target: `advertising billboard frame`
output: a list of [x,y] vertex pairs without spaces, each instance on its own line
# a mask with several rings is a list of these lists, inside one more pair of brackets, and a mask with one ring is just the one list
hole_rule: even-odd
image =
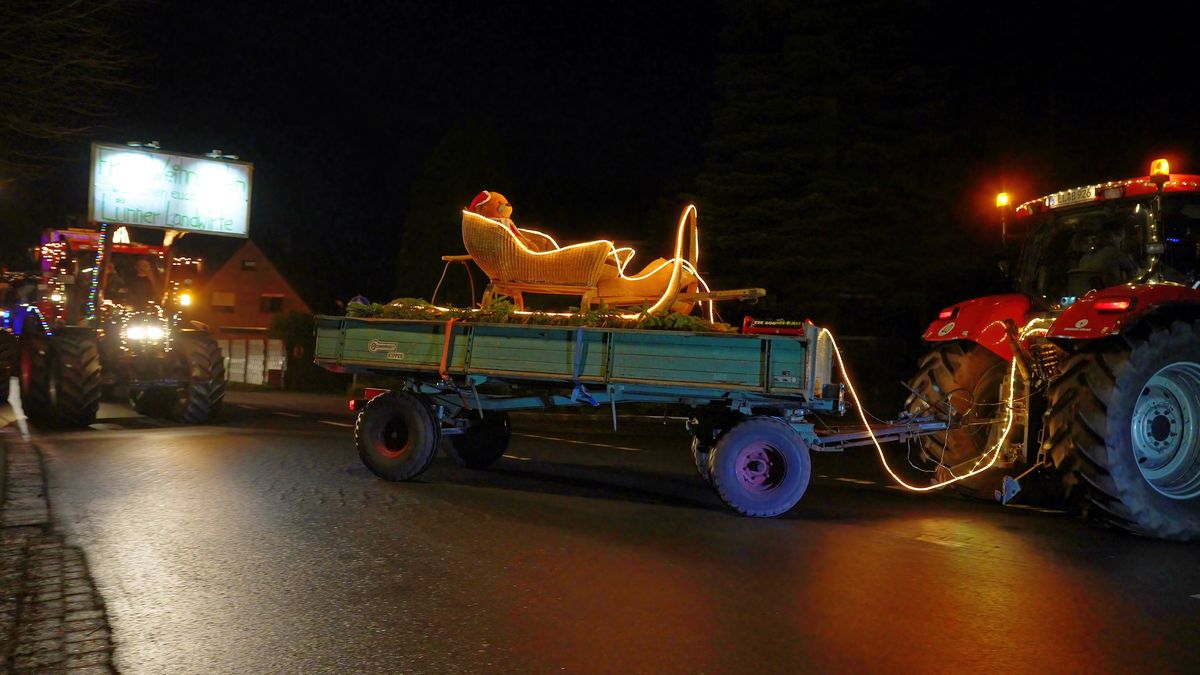
[[[237,159],[214,158],[206,155],[169,151],[140,146],[94,141],[91,145],[89,172],[88,222],[163,230],[173,230],[187,233],[204,234],[242,239],[249,239],[254,163]],[[106,218],[96,212],[97,200],[97,165],[102,150],[140,154],[164,161],[166,166],[170,166],[170,160],[177,158],[198,163],[210,163],[214,165],[232,165],[245,169],[245,181],[244,232],[175,225],[167,222],[160,224],[143,220]],[[174,198],[163,197],[163,202],[168,212],[171,204],[177,202]]]

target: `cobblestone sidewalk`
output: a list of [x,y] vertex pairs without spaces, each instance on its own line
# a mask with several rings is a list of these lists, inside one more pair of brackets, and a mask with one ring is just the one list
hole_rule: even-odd
[[50,672],[83,673],[112,673],[112,643],[102,600],[96,592],[82,550],[64,544],[64,538],[53,528],[41,458],[36,446],[0,429],[0,577],[0,673]]

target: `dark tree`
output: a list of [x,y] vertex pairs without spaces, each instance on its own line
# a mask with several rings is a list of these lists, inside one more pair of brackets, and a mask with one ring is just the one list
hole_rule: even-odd
[[815,2],[798,5],[784,0],[728,4],[728,21],[718,65],[708,166],[698,181],[711,271],[722,286],[764,285],[773,296],[762,308],[765,313],[810,317],[855,333],[885,330],[899,318],[927,314],[937,301],[928,289],[952,282],[963,257],[963,229],[953,222],[960,178],[948,173],[961,146],[946,97],[947,71],[940,56],[918,31],[930,9],[919,4]]
[[[397,261],[397,296],[430,298],[443,267],[440,256],[465,253],[461,235],[461,211],[481,189],[505,191],[508,184],[505,149],[499,135],[486,125],[469,121],[451,129],[436,146],[413,185],[407,214],[404,220],[402,242]],[[440,295],[464,304],[467,285],[461,269],[452,269],[447,290],[451,295]],[[485,278],[476,270],[476,282],[480,291]]]
[[77,159],[78,152],[71,152],[68,142],[87,137],[114,109],[115,95],[133,88],[130,76],[133,61],[116,27],[131,3],[120,0],[7,0],[0,4],[0,182],[41,178],[68,159]]

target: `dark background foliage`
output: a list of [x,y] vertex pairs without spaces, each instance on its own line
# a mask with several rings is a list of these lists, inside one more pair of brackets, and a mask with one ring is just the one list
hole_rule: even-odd
[[[547,229],[567,240],[604,236],[637,243],[646,259],[666,253],[676,213],[691,200],[700,206],[704,270],[717,287],[762,286],[772,295],[757,307],[727,307],[727,320],[746,312],[817,320],[909,362],[924,323],[947,302],[1004,287],[994,265],[1001,256],[991,199],[1001,187],[1024,199],[1065,187],[1143,173],[1151,157],[1167,155],[1183,170],[1194,169],[1196,91],[1186,62],[1191,22],[1186,5],[1091,3],[790,2],[771,0],[616,3],[527,3],[482,7],[463,2],[234,3],[108,2],[52,3],[25,0],[4,4],[6,39],[0,53],[0,138],[11,148],[52,161],[0,163],[0,222],[4,263],[19,268],[39,231],[85,213],[88,141],[156,140],[171,150],[198,152],[218,148],[256,163],[251,235],[318,310],[361,292],[374,300],[430,294],[441,270],[440,255],[461,252],[457,213],[480,188],[500,190],[515,204],[518,223]],[[111,64],[102,71],[44,65],[36,84],[45,96],[29,95],[29,56],[49,54],[48,63]],[[183,239],[183,246],[220,259],[237,243],[196,236]],[[62,5],[76,9],[73,26],[54,31],[28,28]],[[31,118],[64,132],[47,139],[30,133]],[[464,278],[450,277],[451,297],[464,297]],[[78,33],[105,39],[63,40]]]

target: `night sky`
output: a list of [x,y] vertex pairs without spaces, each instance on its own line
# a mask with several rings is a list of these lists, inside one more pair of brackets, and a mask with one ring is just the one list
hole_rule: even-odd
[[[203,3],[138,3],[125,13],[118,27],[141,62],[131,75],[139,88],[121,95],[96,141],[158,140],[164,149],[201,154],[215,147],[255,163],[251,235],[318,310],[358,292],[383,301],[395,295],[428,295],[430,288],[397,288],[397,257],[409,208],[421,202],[432,168],[439,147],[462,159],[462,198],[445,213],[445,228],[458,231],[457,211],[479,188],[499,189],[515,203],[517,223],[543,225],[568,238],[604,235],[652,242],[686,200],[709,200],[698,177],[710,167],[714,110],[730,101],[729,83],[719,77],[725,54],[748,47],[737,39],[748,17],[787,16],[797,30],[778,32],[780,42],[803,40],[869,59],[865,86],[893,86],[906,66],[919,64],[926,88],[916,92],[940,111],[934,128],[949,151],[907,171],[897,164],[870,181],[920,177],[920,198],[983,248],[992,238],[989,203],[1000,185],[1025,198],[1080,183],[1139,175],[1153,156],[1171,156],[1177,169],[1198,171],[1195,68],[1188,65],[1194,22],[1174,5],[1014,3],[977,8],[975,3],[804,3],[758,2],[523,3],[485,8],[462,2],[291,2],[268,8],[252,3],[216,0]],[[72,146],[77,160],[45,180],[6,190],[6,261],[35,219],[53,220],[85,210],[88,137]],[[218,257],[229,254],[231,243],[193,235],[184,246]],[[902,232],[921,225],[890,213],[882,226]],[[894,111],[897,119],[919,114],[913,106]],[[459,250],[428,250],[431,257]]]

